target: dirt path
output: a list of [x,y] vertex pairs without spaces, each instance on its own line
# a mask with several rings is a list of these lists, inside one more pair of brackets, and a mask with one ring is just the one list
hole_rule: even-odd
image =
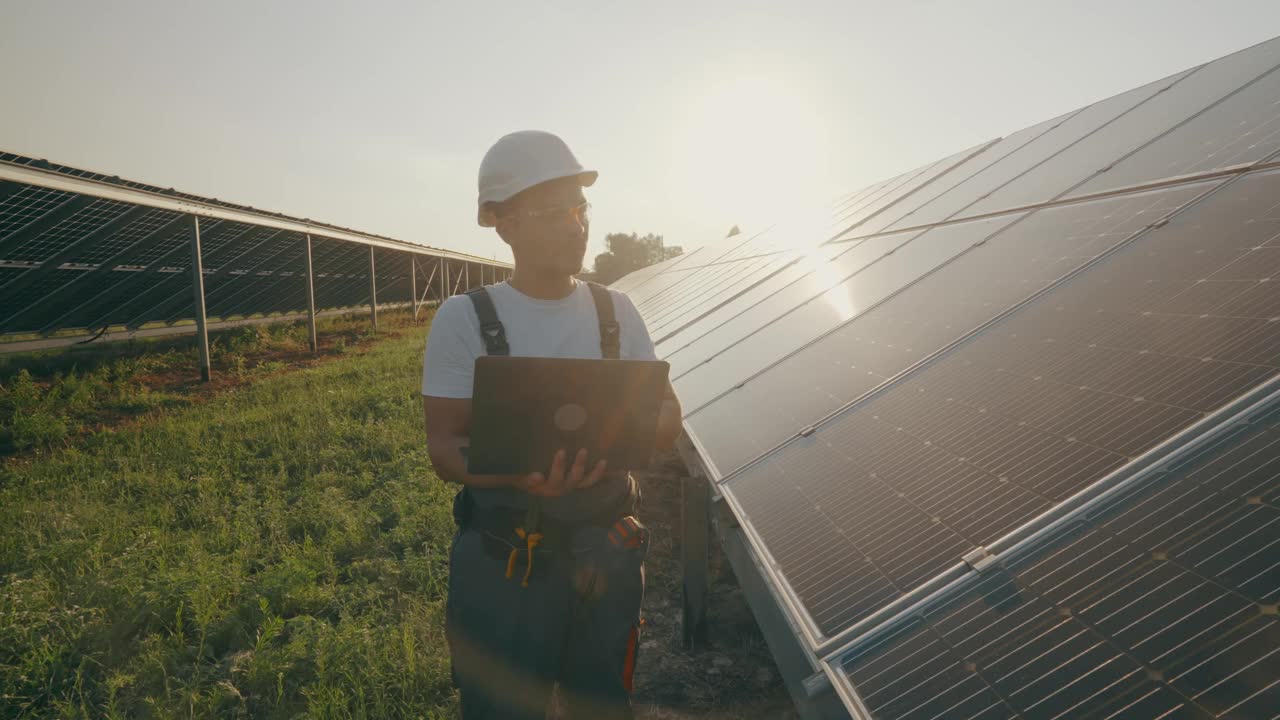
[[674,453],[662,458],[651,471],[640,478],[644,495],[642,519],[654,532],[647,568],[648,580],[644,609],[646,624],[637,666],[636,695],[637,717],[646,720],[757,718],[798,718],[767,647],[723,552],[713,540],[708,625],[709,647],[684,651],[681,640],[680,479],[684,466]]

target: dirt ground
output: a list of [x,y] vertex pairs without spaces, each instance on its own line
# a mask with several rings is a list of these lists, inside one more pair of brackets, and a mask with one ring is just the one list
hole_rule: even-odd
[[680,506],[680,478],[685,468],[676,453],[662,456],[649,473],[640,476],[644,497],[641,518],[653,531],[647,567],[647,587],[643,612],[645,623],[635,677],[637,717],[643,720],[680,720],[691,718],[726,720],[733,718],[798,718],[771,656],[726,558],[714,539],[712,543],[707,646],[688,651],[682,647],[681,621]]

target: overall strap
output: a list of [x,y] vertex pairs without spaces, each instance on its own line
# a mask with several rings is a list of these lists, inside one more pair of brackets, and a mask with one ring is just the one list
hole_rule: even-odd
[[615,317],[614,307],[611,295],[608,289],[604,286],[594,282],[587,282],[596,308],[600,331],[601,352],[604,359],[618,359],[620,355],[620,327]]
[[504,328],[497,315],[495,307],[486,288],[482,286],[466,293],[473,304],[479,318],[481,336],[488,355],[494,355],[505,356],[510,354]]

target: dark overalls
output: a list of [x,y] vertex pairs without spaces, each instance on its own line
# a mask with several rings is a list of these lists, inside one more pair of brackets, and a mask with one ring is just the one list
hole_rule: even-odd
[[[577,518],[571,525],[523,508],[480,507],[464,488],[455,499],[454,515],[459,527],[451,547],[449,588],[446,610],[446,633],[452,657],[454,681],[460,691],[463,720],[543,718],[554,683],[560,683],[560,696],[571,718],[631,718],[630,691],[639,633],[648,533],[635,518],[639,497],[630,478],[631,494],[619,507],[602,510],[597,517]],[[487,354],[509,354],[504,332],[487,292],[482,288],[469,293],[479,316]],[[619,332],[607,288],[590,284],[601,328],[602,357],[609,359],[619,356]]]

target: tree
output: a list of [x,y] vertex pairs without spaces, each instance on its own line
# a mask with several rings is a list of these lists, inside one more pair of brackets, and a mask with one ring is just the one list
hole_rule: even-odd
[[662,235],[647,234],[641,237],[637,234],[612,233],[605,236],[606,251],[596,256],[594,266],[595,280],[601,283],[609,284],[636,270],[683,254],[680,246],[666,247]]

